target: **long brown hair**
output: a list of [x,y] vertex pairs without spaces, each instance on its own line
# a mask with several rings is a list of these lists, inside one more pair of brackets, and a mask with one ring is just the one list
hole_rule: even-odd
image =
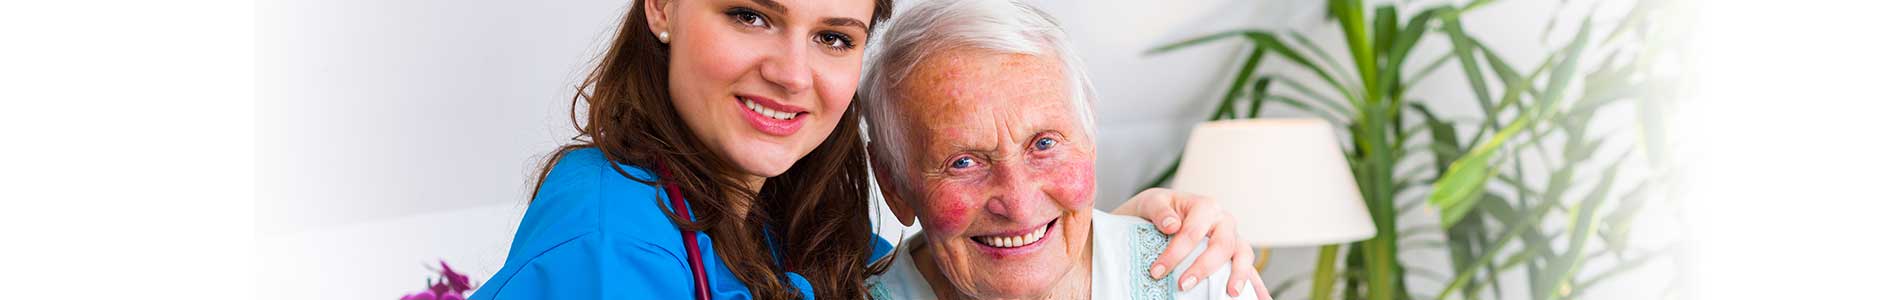
[[[665,177],[680,188],[697,221],[672,214],[671,221],[680,228],[705,232],[715,241],[712,246],[728,268],[760,299],[792,299],[798,296],[783,280],[782,272],[796,272],[808,278],[818,299],[866,299],[863,286],[872,235],[868,217],[869,188],[865,149],[858,124],[861,119],[856,98],[850,103],[838,125],[822,143],[783,174],[766,179],[757,194],[744,188],[738,168],[717,155],[691,133],[669,98],[667,69],[670,50],[646,29],[645,0],[635,0],[606,53],[579,87],[571,102],[570,119],[579,134],[547,158],[535,183],[536,194],[554,166],[567,151],[597,147],[610,162],[632,165],[657,172],[663,164],[670,173]],[[875,5],[871,28],[890,16],[891,0],[873,0]],[[780,264],[773,264],[772,250],[766,244],[768,230],[783,253]],[[613,199],[617,201],[651,201],[664,208],[666,199]],[[620,172],[627,178],[656,186],[661,183],[641,180]]]

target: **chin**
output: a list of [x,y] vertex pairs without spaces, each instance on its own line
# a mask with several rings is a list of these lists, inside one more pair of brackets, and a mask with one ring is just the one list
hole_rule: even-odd
[[1026,260],[1005,261],[997,260],[986,260],[983,267],[967,274],[974,275],[973,289],[980,298],[1042,298],[1063,283],[1063,279],[1075,270],[1075,263],[1065,256],[1061,247],[1048,247]]
[[798,160],[812,149],[798,149],[794,146],[755,137],[739,137],[740,143],[731,143],[721,150],[729,161],[742,173],[763,177],[773,177],[784,173]]
[[799,157],[788,157],[765,155],[756,155],[748,157],[741,157],[735,160],[735,165],[744,173],[761,177],[776,177],[786,172],[794,163]]
[[986,282],[978,283],[975,289],[977,293],[970,294],[971,298],[984,299],[1040,299],[1049,298],[1054,295],[1056,289],[1061,288],[1060,276],[1047,276],[1043,278],[1035,279],[1009,280],[1004,278],[1019,278],[1000,271],[983,274],[988,277]]

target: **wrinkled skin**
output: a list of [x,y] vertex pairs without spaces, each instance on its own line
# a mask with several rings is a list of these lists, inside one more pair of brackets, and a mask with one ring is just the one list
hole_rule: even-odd
[[[924,273],[950,288],[935,287],[940,293],[947,290],[958,291],[957,298],[1070,298],[1088,293],[1091,219],[1094,195],[1094,143],[1072,108],[1061,62],[1047,55],[991,54],[984,51],[951,50],[925,58],[910,74],[913,78],[898,88],[906,100],[918,101],[904,107],[913,118],[913,165],[919,168],[913,179],[921,183],[923,200],[910,202],[926,231],[927,243],[918,259],[930,262],[918,264],[937,271]],[[988,236],[1010,236],[1044,227],[1050,228],[1041,241],[1017,248],[1000,248],[983,244],[976,239]]]

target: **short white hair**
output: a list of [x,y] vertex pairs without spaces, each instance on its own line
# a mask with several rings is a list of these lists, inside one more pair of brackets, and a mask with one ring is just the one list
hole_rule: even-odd
[[916,186],[910,182],[910,154],[909,120],[913,120],[900,105],[913,99],[903,99],[899,88],[917,64],[934,54],[951,51],[983,51],[999,54],[1053,55],[1060,60],[1071,90],[1071,105],[1086,135],[1095,137],[1094,105],[1096,97],[1081,60],[1071,50],[1066,35],[1051,16],[1028,4],[1015,0],[924,0],[885,23],[879,46],[871,50],[859,92],[872,145],[870,152],[895,182],[887,182],[909,197],[915,198]]

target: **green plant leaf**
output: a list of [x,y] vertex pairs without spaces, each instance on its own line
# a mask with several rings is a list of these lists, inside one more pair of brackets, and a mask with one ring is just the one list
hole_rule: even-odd
[[[1436,19],[1439,13],[1451,11],[1450,6],[1439,6],[1415,14],[1404,27],[1380,27],[1388,33],[1384,35],[1392,35],[1386,46],[1382,46],[1380,55],[1385,61],[1380,80],[1381,88],[1394,98],[1402,98],[1408,85],[1400,85],[1405,80],[1400,77],[1412,49],[1419,41],[1425,31],[1430,26],[1429,22]],[[1397,14],[1391,11],[1393,6],[1384,6],[1381,10],[1382,14]],[[1397,26],[1389,24],[1385,26]]]
[[[1381,101],[1384,92],[1377,88],[1378,66],[1374,58],[1374,50],[1364,17],[1364,9],[1360,0],[1330,0],[1329,5],[1329,10],[1338,20],[1352,58],[1361,78],[1362,89],[1367,93],[1365,101],[1370,102]],[[1391,299],[1391,295],[1375,295],[1374,299],[1381,300]]]
[[1282,103],[1299,110],[1320,118],[1324,119],[1333,124],[1345,124],[1346,122],[1335,117],[1322,110],[1318,109],[1304,101],[1284,96],[1273,95],[1265,98],[1266,100],[1278,102]]
[[1485,143],[1473,149],[1462,157],[1452,163],[1447,171],[1434,186],[1429,202],[1441,212],[1441,225],[1448,228],[1464,216],[1477,202],[1479,192],[1486,181],[1497,174],[1498,170],[1492,166],[1492,157],[1496,155],[1499,147],[1508,139],[1512,138],[1531,121],[1526,117],[1520,117]]
[[1588,240],[1600,227],[1602,217],[1598,212],[1615,183],[1620,161],[1608,167],[1596,186],[1584,200],[1577,204],[1578,208],[1571,211],[1568,239],[1568,249],[1560,259],[1551,264],[1551,268],[1544,270],[1543,282],[1534,285],[1534,287],[1545,287],[1535,296],[1539,299],[1554,299],[1567,296],[1564,289],[1556,288],[1561,283],[1568,282],[1580,267],[1586,255],[1585,251]]
[[1249,94],[1251,98],[1247,118],[1257,118],[1261,109],[1264,105],[1264,101],[1268,94],[1268,89],[1273,81],[1271,78],[1261,78],[1256,80]]
[[1293,90],[1300,95],[1307,97],[1306,99],[1311,99],[1322,107],[1326,108],[1329,112],[1344,117],[1349,117],[1357,114],[1354,110],[1345,106],[1347,104],[1329,97],[1323,96],[1305,84],[1297,80],[1293,80],[1283,76],[1269,74],[1261,76],[1264,78],[1272,78],[1277,85],[1284,86]]
[[1618,263],[1608,269],[1594,275],[1580,282],[1574,289],[1573,296],[1577,295],[1602,282],[1641,267],[1645,265],[1662,254],[1676,252],[1674,245],[1660,250],[1643,253],[1632,258]]
[[1399,31],[1397,18],[1396,7],[1387,5],[1375,7],[1373,31],[1373,44],[1374,54],[1378,57],[1383,58],[1389,63],[1379,69],[1386,69],[1397,65],[1390,63],[1389,55],[1393,47],[1393,43]]
[[[1217,33],[1168,44],[1149,50],[1147,54],[1163,53],[1186,47],[1203,44],[1214,41],[1232,37],[1240,37],[1244,38],[1253,44],[1256,50],[1263,49],[1282,56],[1283,58],[1293,62],[1301,68],[1322,78],[1348,97],[1352,97],[1351,89],[1346,88],[1331,74],[1324,69],[1315,64],[1303,54],[1289,47],[1279,39],[1277,34],[1259,30],[1243,29]],[[1247,78],[1251,78],[1252,72],[1250,68],[1243,68]]]
[[[1348,77],[1357,76],[1352,69],[1345,68],[1335,58],[1316,43],[1306,36],[1298,31],[1291,31],[1287,34],[1298,44],[1304,47],[1304,51],[1318,57],[1330,67],[1330,73],[1335,74],[1341,77]],[[1353,95],[1344,95],[1350,99],[1356,96]]]
[[[1527,210],[1514,222],[1509,223],[1505,232],[1500,238],[1487,245],[1478,257],[1478,260],[1487,261],[1494,259],[1503,249],[1507,245],[1519,236],[1536,225],[1542,222],[1542,216],[1560,201],[1542,201],[1533,208]],[[1463,288],[1472,278],[1480,267],[1474,264],[1459,268],[1458,275],[1438,295],[1435,299],[1445,300],[1451,294]]]
[[1415,86],[1419,81],[1433,74],[1443,66],[1456,57],[1455,53],[1447,53],[1441,55],[1434,59],[1419,71],[1407,77],[1402,84],[1405,86]]
[[1448,173],[1448,169],[1454,160],[1464,153],[1464,149],[1458,146],[1459,139],[1455,128],[1451,123],[1442,121],[1427,107],[1422,103],[1414,102],[1408,106],[1424,117],[1424,122],[1430,130],[1432,138],[1433,151],[1435,159],[1434,165],[1438,167],[1441,174]]
[[1599,236],[1605,243],[1608,249],[1620,255],[1627,249],[1628,245],[1627,241],[1636,215],[1640,212],[1647,201],[1642,201],[1642,196],[1647,194],[1654,179],[1640,180],[1637,186],[1619,198],[1616,208],[1609,213],[1604,222],[1604,228]]
[[[1487,194],[1486,198],[1479,204],[1481,209],[1489,216],[1504,224],[1513,224],[1526,217],[1542,218],[1542,215],[1532,216],[1526,216],[1529,212],[1520,212],[1516,210],[1502,197]],[[1541,232],[1534,230],[1523,231],[1517,238],[1524,240],[1523,246],[1527,255],[1532,254],[1539,258],[1552,259],[1558,255],[1549,248],[1549,239]],[[1507,261],[1504,268],[1515,267],[1512,262]],[[1557,201],[1552,198],[1541,201]]]
[[1230,31],[1226,32],[1222,32],[1166,44],[1144,51],[1143,55],[1155,55],[1170,52],[1184,48],[1195,46],[1232,37],[1236,37],[1240,36],[1240,32],[1236,31]]
[[1437,20],[1441,14],[1453,12],[1451,6],[1437,6],[1414,14],[1393,39],[1391,46],[1392,48],[1387,56],[1388,60],[1393,62],[1390,66],[1403,66],[1402,62],[1409,56],[1411,50],[1421,39],[1433,20]]
[[1234,107],[1235,102],[1246,85],[1253,77],[1254,72],[1258,68],[1266,53],[1264,48],[1256,48],[1250,51],[1240,70],[1236,75],[1229,87],[1223,95],[1215,113],[1208,120],[1216,120],[1224,118],[1233,118],[1237,117],[1236,111]]
[[1240,33],[1251,40],[1259,47],[1269,50],[1294,63],[1303,69],[1316,75],[1337,89],[1343,94],[1351,96],[1351,91],[1338,81],[1336,77],[1314,63],[1303,54],[1290,48],[1273,33],[1255,30],[1244,30]]
[[1547,115],[1556,109],[1555,102],[1562,98],[1569,84],[1570,80],[1574,77],[1577,64],[1582,60],[1581,53],[1586,47],[1591,30],[1591,19],[1587,18],[1582,22],[1577,33],[1563,51],[1562,59],[1556,65],[1552,71],[1538,104],[1539,112],[1535,115]]

